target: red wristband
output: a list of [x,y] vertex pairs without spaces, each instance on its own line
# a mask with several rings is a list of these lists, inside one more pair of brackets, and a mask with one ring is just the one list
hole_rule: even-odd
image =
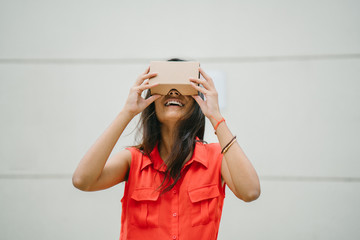
[[225,122],[225,120],[223,117],[221,120],[217,121],[213,116],[210,116],[216,121],[218,122],[217,123],[214,128],[215,132],[216,135],[216,131],[218,127],[221,122]]

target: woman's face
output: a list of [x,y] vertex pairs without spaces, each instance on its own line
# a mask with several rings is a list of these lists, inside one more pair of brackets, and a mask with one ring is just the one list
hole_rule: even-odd
[[190,112],[194,104],[194,99],[190,96],[181,95],[176,89],[172,89],[168,94],[161,97],[155,101],[155,109],[156,115],[158,119],[161,123],[169,122],[173,121],[176,122]]

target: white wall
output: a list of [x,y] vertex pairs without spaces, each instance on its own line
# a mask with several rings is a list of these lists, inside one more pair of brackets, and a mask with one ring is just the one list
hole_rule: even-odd
[[[80,192],[72,186],[71,176],[81,157],[117,114],[126,99],[129,87],[150,61],[178,57],[199,60],[206,71],[223,71],[226,76],[227,107],[222,112],[228,124],[260,175],[263,194],[256,202],[246,203],[236,199],[228,190],[218,239],[359,239],[360,201],[360,114],[359,109],[360,93],[360,3],[356,1],[171,1],[89,1],[2,0],[0,4],[0,208],[1,239],[118,239],[120,227],[120,200],[122,196],[123,184],[104,191],[89,193]],[[135,120],[119,141],[116,151],[133,143]],[[206,138],[210,141],[216,140],[208,124]]]

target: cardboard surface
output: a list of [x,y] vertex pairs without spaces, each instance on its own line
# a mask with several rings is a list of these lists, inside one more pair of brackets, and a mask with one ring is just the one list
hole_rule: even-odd
[[190,83],[189,79],[190,77],[199,78],[199,66],[200,66],[199,62],[182,62],[160,61],[152,61],[150,64],[150,72],[158,72],[158,75],[156,77],[149,79],[150,83],[160,83],[158,86],[151,88],[151,94],[157,94],[166,95],[172,89],[176,89],[183,95],[197,95],[198,91],[193,88]]

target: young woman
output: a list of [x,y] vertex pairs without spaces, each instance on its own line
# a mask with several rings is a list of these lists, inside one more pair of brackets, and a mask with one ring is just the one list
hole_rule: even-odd
[[[204,79],[189,78],[190,83],[199,92],[199,96],[183,96],[174,88],[165,96],[147,94],[146,98],[141,97],[142,92],[157,85],[149,83],[148,79],[157,75],[148,69],[140,75],[131,89],[125,105],[115,119],[83,157],[73,175],[73,185],[82,191],[95,191],[108,188],[126,180],[124,195],[122,199],[121,234],[119,239],[179,239],[183,240],[200,239],[212,240],[217,238],[223,203],[225,195],[225,184],[240,199],[247,202],[257,199],[260,194],[260,186],[257,173],[230,131],[220,112],[218,102],[218,96],[212,79],[200,68],[200,72]],[[142,142],[137,146],[128,148],[117,153],[108,159],[116,143],[129,122],[140,112],[143,133]],[[209,119],[214,128],[219,143],[207,144],[203,141],[205,117]]]

